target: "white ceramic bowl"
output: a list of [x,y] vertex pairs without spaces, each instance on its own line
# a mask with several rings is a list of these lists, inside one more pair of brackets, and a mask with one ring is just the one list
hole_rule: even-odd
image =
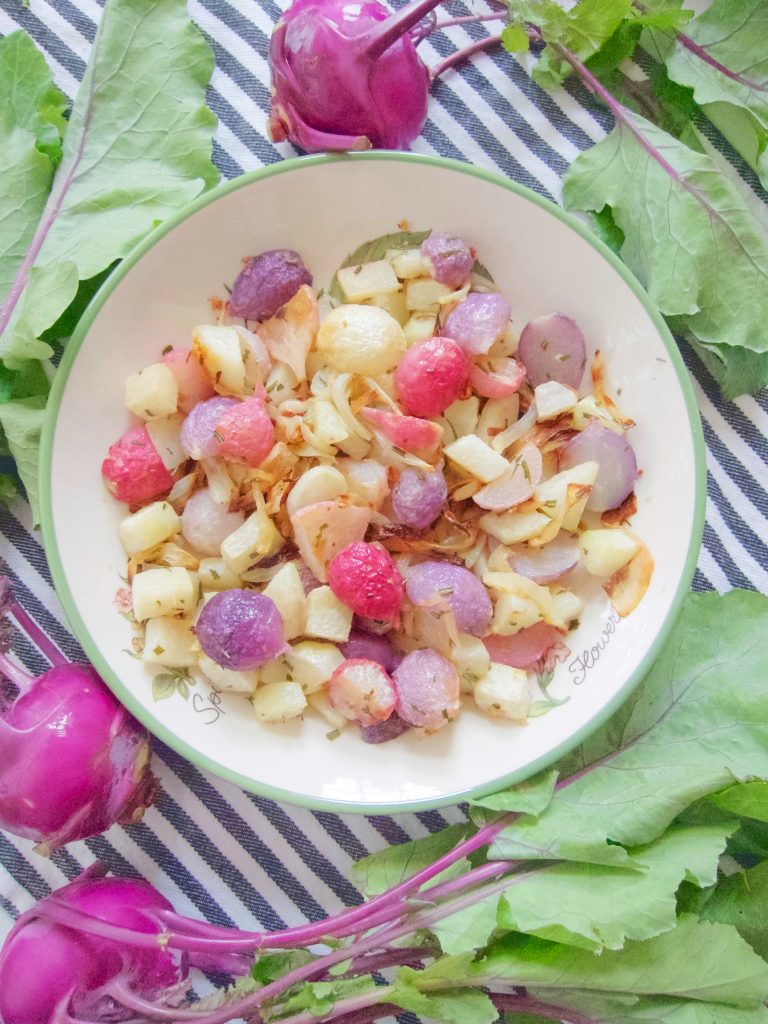
[[[102,287],[68,346],[53,388],[43,442],[42,499],[45,546],[60,599],[86,654],[122,702],[161,739],[198,764],[254,792],[317,808],[374,813],[429,808],[498,789],[532,774],[578,743],[614,710],[646,672],[674,620],[694,570],[703,524],[704,474],[700,424],[686,370],[662,319],[622,263],[577,222],[530,191],[501,178],[459,163],[394,153],[369,153],[350,157],[291,160],[243,177],[204,197],[141,244]],[[104,490],[99,469],[107,448],[129,425],[123,399],[124,378],[154,360],[166,343],[189,344],[191,328],[212,318],[208,300],[236,277],[242,256],[277,247],[298,249],[313,273],[316,286],[327,283],[341,260],[365,240],[396,229],[404,219],[415,229],[447,230],[471,240],[512,304],[516,325],[555,309],[575,317],[592,347],[603,351],[610,387],[621,390],[621,409],[638,423],[631,436],[643,474],[637,485],[639,509],[632,526],[650,547],[656,564],[651,587],[635,613],[620,621],[595,580],[579,628],[566,637],[571,656],[558,665],[549,693],[563,703],[522,727],[465,710],[456,725],[424,740],[410,734],[383,746],[366,746],[351,727],[332,743],[319,717],[271,728],[258,724],[246,700],[229,694],[218,699],[201,680],[187,701],[178,696],[154,703],[149,669],[127,654],[133,631],[112,603],[125,563],[115,527],[125,511]]]

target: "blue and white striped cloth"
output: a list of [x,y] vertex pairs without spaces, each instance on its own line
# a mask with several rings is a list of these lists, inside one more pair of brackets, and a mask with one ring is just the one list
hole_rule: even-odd
[[[34,854],[29,843],[0,832],[0,939],[18,914],[98,858],[120,875],[138,873],[160,888],[180,911],[218,923],[271,929],[320,917],[355,902],[359,895],[350,880],[350,864],[365,853],[432,832],[463,818],[459,808],[395,817],[342,816],[293,808],[245,793],[201,771],[158,742],[154,764],[162,786],[159,798],[142,823],[127,830],[115,826],[104,837],[73,844],[46,860]],[[610,116],[577,84],[549,96],[532,83],[529,63],[495,50],[448,74],[434,89],[429,118],[414,150],[461,159],[502,173],[557,202],[561,197],[561,179],[572,159],[611,129]],[[695,383],[708,449],[708,498],[705,537],[694,586],[700,590],[742,587],[768,592],[768,402],[766,395],[725,403],[697,356],[683,350]],[[214,157],[225,179],[293,154],[290,145],[272,146],[265,134],[268,88],[267,46],[270,32],[282,9],[272,0],[190,0],[190,12],[212,44],[217,64],[208,99],[219,120]],[[23,26],[43,51],[62,90],[72,98],[81,79],[101,8],[95,0],[0,0],[0,35]],[[39,535],[31,531],[28,506],[21,501],[0,512],[0,568],[12,577],[18,598],[70,658],[80,655],[56,601]],[[421,46],[425,61],[434,64],[487,31],[484,25],[469,25],[437,33]],[[761,200],[768,200],[755,177],[712,128],[703,128]],[[15,640],[14,652],[33,672],[43,672],[45,665],[22,639]],[[446,7],[452,16],[479,12],[455,0]]]

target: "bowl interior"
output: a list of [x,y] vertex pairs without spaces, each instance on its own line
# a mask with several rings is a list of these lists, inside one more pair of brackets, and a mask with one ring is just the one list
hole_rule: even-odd
[[[213,202],[201,205],[127,260],[96,300],[66,354],[51,403],[45,437],[42,479],[46,546],[60,597],[72,624],[93,663],[122,700],[158,736],[201,765],[252,790],[310,806],[373,812],[436,806],[522,778],[573,745],[611,711],[645,671],[691,579],[701,532],[701,449],[698,421],[686,373],[671,338],[629,274],[559,212],[524,190],[467,167],[421,158],[373,154],[358,158],[291,161],[224,188]],[[593,350],[603,351],[609,388],[637,424],[631,436],[643,473],[637,487],[639,509],[632,526],[649,546],[656,563],[651,587],[636,612],[620,621],[595,580],[583,581],[590,598],[578,628],[565,638],[570,652],[557,664],[548,694],[560,703],[522,727],[465,710],[456,726],[424,740],[410,734],[378,748],[364,745],[351,727],[331,743],[327,725],[315,718],[270,728],[257,723],[245,698],[218,694],[199,680],[188,699],[153,700],[151,679],[159,670],[131,657],[132,629],[112,603],[125,567],[116,527],[125,510],[105,493],[99,471],[106,449],[129,425],[122,398],[125,377],[157,358],[164,345],[188,345],[194,325],[213,321],[209,297],[222,295],[237,274],[242,256],[281,246],[299,250],[314,275],[316,288],[326,284],[342,259],[365,240],[397,229],[404,220],[414,229],[446,229],[470,240],[510,301],[518,329],[531,317],[557,309],[576,318]]]

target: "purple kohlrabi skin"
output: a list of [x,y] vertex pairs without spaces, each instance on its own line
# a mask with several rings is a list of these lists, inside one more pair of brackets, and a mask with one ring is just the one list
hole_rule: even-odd
[[370,30],[391,16],[391,12],[376,0],[352,3],[347,0],[298,0],[286,11],[271,37],[269,55],[272,80],[272,107],[269,127],[274,141],[286,138],[307,151],[379,148],[407,149],[420,132],[426,118],[430,75],[407,32],[392,42],[379,56],[371,56],[365,45]]
[[114,823],[136,821],[151,802],[156,784],[148,768],[150,752],[147,732],[124,710],[91,666],[59,664],[40,677],[0,716],[0,827],[41,844],[47,849],[103,832]]

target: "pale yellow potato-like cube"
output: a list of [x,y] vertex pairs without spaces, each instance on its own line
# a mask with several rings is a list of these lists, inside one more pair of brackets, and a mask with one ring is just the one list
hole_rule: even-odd
[[181,527],[181,520],[171,505],[166,501],[158,501],[146,506],[121,521],[118,528],[119,537],[126,552],[131,555],[153,548],[177,534]]
[[332,403],[322,399],[314,399],[311,403],[311,411],[314,431],[321,443],[332,446],[344,441],[349,438],[349,431],[344,421]]
[[291,672],[287,660],[281,655],[270,660],[262,665],[256,670],[258,678],[259,685],[265,685],[277,682],[291,681]]
[[329,586],[322,586],[311,591],[307,596],[307,614],[306,635],[312,637],[343,643],[348,640],[352,622],[352,610],[338,599]]
[[226,537],[221,546],[221,552],[224,562],[233,573],[238,575],[244,572],[254,563],[277,552],[283,546],[283,538],[265,511],[258,509],[247,518],[244,524]]
[[550,521],[548,516],[540,512],[520,512],[510,511],[502,513],[489,513],[480,517],[479,522],[484,531],[505,545],[520,543],[534,537],[547,527]]
[[183,668],[197,665],[200,648],[194,633],[192,620],[188,617],[180,618],[165,616],[148,619],[145,628],[142,661],[172,668]]
[[492,663],[489,673],[475,685],[474,698],[477,705],[481,710],[492,716],[506,718],[512,721],[526,722],[531,700],[527,675],[525,671],[498,663]]
[[390,491],[387,471],[386,467],[374,459],[341,459],[337,461],[337,466],[345,478],[347,492],[369,504],[375,509],[379,510]]
[[146,569],[134,577],[132,584],[133,611],[137,620],[142,621],[152,618],[193,611],[197,603],[199,584],[197,574],[180,567],[163,568]]
[[200,560],[198,571],[199,580],[204,591],[221,591],[242,588],[242,581],[239,576],[232,571],[222,558],[207,557]]
[[399,292],[401,285],[391,263],[385,259],[340,269],[337,273],[337,279],[347,302],[356,303],[370,299],[377,295],[384,295]]
[[257,719],[265,723],[282,723],[301,716],[307,706],[307,700],[300,686],[296,682],[283,681],[260,686],[256,691],[252,699],[252,703]]
[[182,425],[185,417],[181,414],[176,414],[147,421],[146,429],[166,469],[173,473],[187,458],[181,446],[180,434]]
[[377,294],[372,296],[370,300],[370,304],[385,310],[403,327],[409,319],[409,312],[406,305],[404,290],[399,291],[385,294]]
[[409,310],[429,310],[440,303],[442,299],[452,295],[454,290],[430,277],[413,279],[409,280],[406,285],[406,305]]
[[403,328],[407,342],[409,347],[418,342],[433,337],[435,333],[437,318],[436,314],[423,312],[415,312],[406,321]]
[[459,677],[461,692],[471,694],[476,683],[489,672],[491,663],[490,657],[484,644],[479,638],[465,633],[459,633],[457,640],[451,644],[451,658]]
[[324,688],[307,695],[308,702],[311,708],[321,715],[333,729],[339,731],[347,726],[350,720],[346,718],[331,705],[327,689]]
[[346,660],[340,650],[334,644],[309,640],[305,640],[296,644],[284,656],[294,680],[300,684],[305,693],[312,694],[327,684],[335,670]]
[[344,304],[331,311],[320,326],[317,337],[317,350],[325,357],[332,368],[340,372],[347,372],[376,377],[394,368],[399,362],[408,345],[401,326],[396,319],[384,310],[372,305]]
[[176,413],[178,401],[178,386],[174,374],[165,363],[155,363],[128,377],[125,383],[125,404],[129,411],[145,421],[168,417]]
[[422,254],[419,248],[401,250],[387,250],[386,259],[390,261],[397,277],[402,280],[423,277],[429,277],[431,273],[431,266],[429,262]]
[[373,514],[372,508],[343,504],[339,498],[333,501],[319,502],[300,508],[291,518],[295,543],[307,566],[321,582],[327,582],[327,565],[337,553],[350,544],[363,539]]
[[507,460],[479,438],[473,435],[467,435],[459,438],[444,448],[444,454],[463,470],[484,483],[489,483],[497,478],[510,468],[510,464]]
[[516,394],[505,398],[487,400],[479,417],[475,431],[478,437],[491,447],[495,438],[510,426],[517,421],[519,410],[519,398]]
[[239,332],[234,327],[219,325],[201,325],[194,329],[192,338],[193,348],[198,354],[206,371],[211,378],[215,390],[221,394],[244,396],[246,389],[246,373]]
[[197,664],[207,679],[214,685],[217,690],[241,693],[253,693],[256,689],[259,677],[257,670],[245,671],[236,671],[222,667],[202,653]]
[[640,545],[637,540],[621,529],[596,529],[584,531],[579,538],[579,545],[585,567],[591,574],[602,577],[609,577],[629,562],[640,549]]
[[282,619],[284,640],[289,640],[303,634],[306,625],[307,609],[306,597],[298,570],[294,562],[288,562],[280,568],[276,575],[272,578],[263,591],[264,596],[269,597],[275,604]]
[[508,593],[501,593],[495,603],[492,627],[492,633],[503,636],[511,635],[540,621],[543,617],[540,608],[530,599],[516,594]]
[[569,623],[579,618],[584,608],[584,601],[573,592],[565,589],[552,592],[553,599],[557,613],[565,623]]
[[572,388],[555,381],[548,381],[537,386],[534,391],[537,422],[543,422],[555,418],[574,409],[578,399],[578,393]]
[[594,396],[590,395],[578,401],[573,412],[573,427],[580,431],[585,430],[590,423],[595,420],[618,433],[624,432],[621,424],[616,421],[607,409],[599,404]]

